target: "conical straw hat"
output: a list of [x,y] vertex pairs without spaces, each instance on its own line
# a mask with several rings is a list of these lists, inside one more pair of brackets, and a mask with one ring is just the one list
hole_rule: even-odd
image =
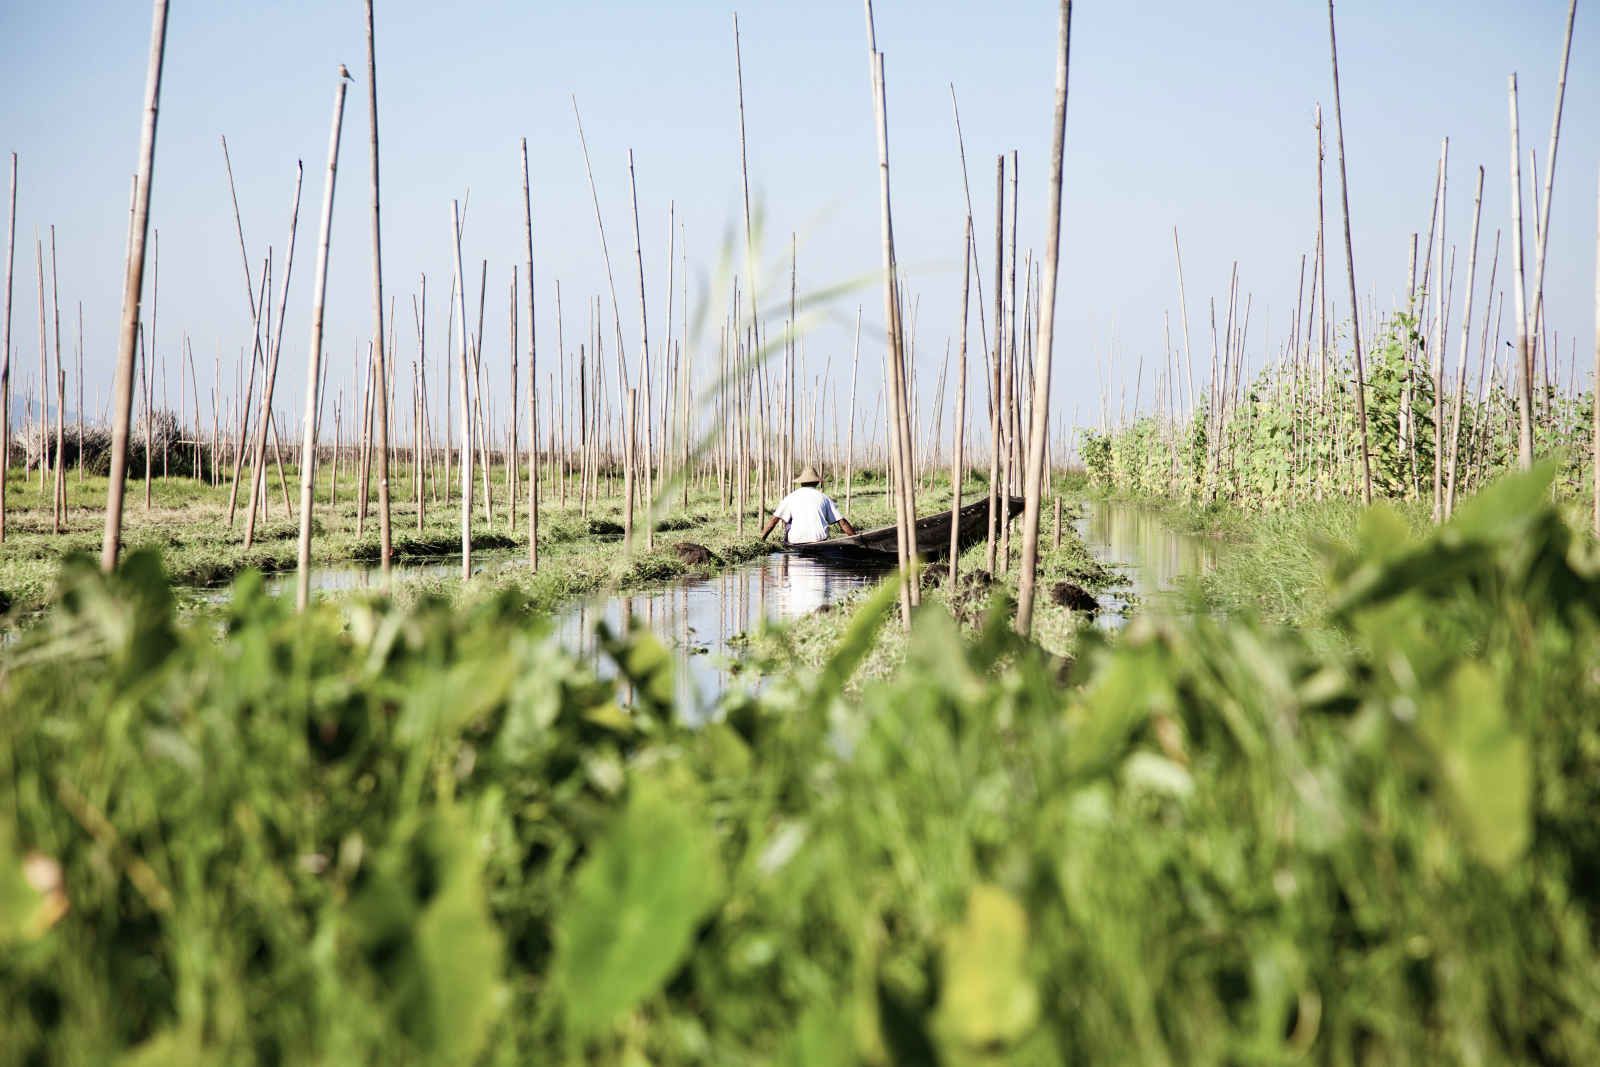
[[803,486],[820,484],[822,479],[813,466],[807,465],[802,470],[799,475],[795,480],[795,484]]

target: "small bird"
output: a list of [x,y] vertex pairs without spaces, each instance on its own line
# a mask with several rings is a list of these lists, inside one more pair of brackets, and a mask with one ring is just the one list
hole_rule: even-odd
[[353,79],[346,65],[342,63],[339,66],[339,74],[342,79],[349,80],[353,80]]

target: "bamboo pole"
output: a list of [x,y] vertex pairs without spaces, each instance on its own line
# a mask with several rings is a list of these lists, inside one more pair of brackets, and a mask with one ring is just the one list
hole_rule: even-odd
[[1478,169],[1471,243],[1468,262],[1465,303],[1463,312],[1461,341],[1458,355],[1453,417],[1451,424],[1448,465],[1448,481],[1444,503],[1443,517],[1447,520],[1451,517],[1457,493],[1458,474],[1457,464],[1461,417],[1464,397],[1467,357],[1472,330],[1472,313],[1483,189],[1485,173],[1481,165]]
[[[742,52],[737,11],[733,15],[743,205],[745,224],[745,275],[748,288],[750,343],[749,355],[753,358],[758,352],[756,334],[759,311],[758,296],[758,265],[754,251],[754,237],[749,188],[748,147],[742,75]],[[736,496],[736,533],[743,537],[749,475],[748,402],[745,392],[745,360],[738,340],[740,331],[736,295],[733,334],[734,385],[736,401],[734,406],[735,428],[739,441],[739,459]]]
[[528,331],[529,431],[529,462],[528,519],[529,557],[530,568],[536,572],[538,568],[539,475],[538,470],[537,359],[531,197],[526,137],[521,142],[521,153],[524,206]]
[[50,227],[51,245],[51,279],[55,361],[56,401],[55,451],[53,473],[52,512],[52,532],[59,535],[65,518],[64,423],[65,373],[62,367],[58,280],[55,229],[53,223]]
[[1342,106],[1339,84],[1336,35],[1334,16],[1334,0],[1329,0],[1328,7],[1336,124],[1336,141],[1338,150],[1347,266],[1350,287],[1353,348],[1356,374],[1356,403],[1362,466],[1362,498],[1365,505],[1372,503],[1371,461],[1365,399],[1364,365],[1359,320],[1358,303],[1359,299],[1354,268],[1349,202],[1348,180],[1342,121]]
[[[272,422],[271,415],[285,319],[287,298],[296,244],[297,224],[303,181],[303,161],[297,160],[295,182],[284,271],[280,287],[278,321],[269,349],[267,369],[263,385],[262,412],[254,444],[244,541],[245,548],[252,546],[255,529],[256,498],[263,495],[262,489],[268,434]],[[271,294],[264,290],[264,297]]]
[[310,584],[310,556],[314,510],[314,486],[319,389],[321,373],[325,297],[338,157],[345,98],[350,75],[341,63],[337,82],[330,130],[327,172],[319,232],[318,253],[313,285],[313,302],[300,471],[301,484],[296,591],[297,610],[303,612],[309,604]]
[[883,53],[876,48],[871,0],[864,0],[877,134],[883,256],[888,375],[893,414],[891,464],[896,476],[889,480],[895,492],[902,623],[909,632],[912,608],[920,598],[915,572],[916,564],[914,489],[912,482],[911,438],[907,405],[906,374],[893,236],[888,145],[886,90]]
[[1540,328],[1543,321],[1543,294],[1546,258],[1550,231],[1550,213],[1558,143],[1575,18],[1576,0],[1570,0],[1550,136],[1548,145],[1543,196],[1536,201],[1536,239],[1533,305],[1530,328],[1534,337],[1540,336]]
[[[1595,397],[1592,433],[1594,475],[1593,529],[1600,536],[1600,208],[1597,208],[1595,320],[1595,349],[1594,376],[1591,386]],[[1600,195],[1597,195],[1597,204],[1600,204]]]
[[461,256],[461,225],[458,201],[452,201],[452,246],[454,253],[457,344],[460,353],[458,400],[462,416],[459,442],[461,450],[460,467],[462,575],[463,582],[471,578],[471,539],[470,530],[472,503],[472,470],[473,466],[467,331],[464,280]]
[[999,513],[1001,369],[1004,348],[1003,329],[1004,289],[1002,282],[1004,267],[1004,184],[1005,156],[1001,154],[996,157],[995,294],[994,298],[996,325],[993,355],[988,367],[989,391],[990,467],[988,485],[988,507],[986,569],[991,575],[995,573],[997,560]]
[[964,235],[963,278],[960,333],[958,349],[953,451],[951,467],[951,528],[948,581],[953,592],[958,577],[960,518],[964,465],[964,443],[966,419],[967,352],[969,284],[972,275],[973,249],[973,220],[969,213],[965,218]]
[[1443,462],[1443,432],[1444,398],[1443,381],[1444,349],[1446,344],[1448,307],[1445,294],[1444,253],[1446,243],[1448,159],[1449,141],[1447,136],[1442,142],[1439,173],[1437,265],[1438,277],[1434,287],[1434,337],[1430,347],[1430,373],[1434,394],[1432,517],[1438,523],[1444,514]]
[[1531,468],[1533,459],[1532,416],[1532,370],[1525,279],[1522,213],[1522,196],[1517,89],[1517,77],[1515,73],[1509,76],[1510,171],[1512,227],[1511,248],[1516,320],[1516,343],[1518,374],[1518,466],[1524,470]]
[[[36,229],[36,283],[38,318],[39,366],[38,388],[39,392],[39,410],[37,422],[34,426],[33,440],[37,442],[40,494],[44,493],[48,450],[48,439],[46,434],[48,397],[48,356],[49,334],[46,313],[45,290],[43,272],[42,241]],[[148,404],[146,424],[148,428]]]
[[630,553],[633,548],[634,502],[634,482],[636,458],[636,437],[637,421],[636,414],[637,388],[631,387],[627,390],[624,438],[623,490],[624,546]]
[[[647,551],[654,549],[654,490],[653,477],[654,445],[652,380],[648,334],[648,317],[644,270],[642,258],[642,240],[638,216],[637,193],[633,150],[628,149],[628,167],[639,287],[641,325],[641,361],[639,375],[643,383],[643,421],[645,429],[644,441],[645,453],[642,459],[643,487],[643,498],[645,502],[645,547]],[[629,429],[629,452],[635,448],[633,428]]]
[[1017,460],[1018,412],[1016,393],[1018,386],[1018,307],[1017,294],[1018,236],[1020,205],[1020,164],[1018,151],[1013,149],[1011,156],[1011,200],[1012,204],[1008,277],[1009,303],[1005,345],[1002,356],[1002,433],[1005,441],[1001,481],[1002,505],[1000,533],[999,564],[1001,572],[1010,571],[1011,525],[1009,519],[1010,502],[1015,493],[1019,473]]
[[[144,509],[148,515],[152,506],[152,438],[153,422],[152,401],[153,375],[150,368],[156,350],[157,336],[156,332],[159,286],[159,229],[153,233],[152,250],[152,284],[151,321],[148,348],[144,349],[143,370],[144,378],[145,446]],[[43,379],[41,375],[41,392],[43,387]]]
[[513,263],[509,299],[508,325],[509,341],[509,372],[511,392],[509,438],[503,465],[506,473],[507,489],[507,514],[508,532],[514,533],[516,528],[517,496],[520,458],[518,448],[518,417],[519,413],[518,370],[518,303],[519,291],[518,266]]
[[1033,379],[1032,413],[1027,456],[1022,554],[1016,624],[1018,634],[1027,635],[1031,628],[1038,560],[1038,542],[1048,437],[1048,424],[1053,351],[1053,337],[1060,250],[1061,195],[1064,154],[1064,132],[1067,106],[1071,0],[1061,0],[1055,106],[1045,252],[1035,354],[1038,364]]
[[374,0],[365,0],[367,69],[369,86],[368,106],[371,173],[371,212],[373,291],[373,312],[377,389],[375,413],[376,420],[378,493],[380,529],[380,559],[382,582],[386,590],[391,580],[392,536],[389,473],[389,380],[385,348],[380,213],[380,175],[374,16]]
[[490,480],[491,468],[489,452],[490,436],[484,406],[484,393],[482,377],[482,339],[484,335],[484,323],[487,274],[487,259],[481,261],[480,272],[480,296],[477,329],[471,341],[473,392],[471,413],[479,451],[478,460],[481,471],[480,481],[484,497],[485,521],[492,526],[494,519],[492,489]]
[[168,0],[154,0],[150,53],[147,68],[144,114],[135,191],[134,217],[125,272],[121,326],[113,394],[113,424],[109,482],[101,563],[107,573],[115,569],[120,552],[127,461],[128,425],[131,418],[135,348],[138,339],[144,265],[144,248],[148,223],[168,7]]
[[[571,98],[592,199],[611,299],[616,343],[616,354],[619,370],[617,384],[617,401],[619,408],[623,405],[628,374],[620,323],[620,310],[598,196],[575,94]],[[598,364],[599,352],[597,348],[596,357]]]

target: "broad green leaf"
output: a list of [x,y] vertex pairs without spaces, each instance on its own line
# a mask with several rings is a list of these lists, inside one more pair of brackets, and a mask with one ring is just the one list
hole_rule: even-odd
[[1454,672],[1445,691],[1427,705],[1419,719],[1420,729],[1439,762],[1440,773],[1472,849],[1486,865],[1504,871],[1523,855],[1531,833],[1532,759],[1529,740],[1516,729],[1503,702],[1499,684],[1489,669],[1478,663],[1464,663]]
[[564,999],[565,1018],[574,1031],[585,1036],[605,1030],[663,984],[682,962],[698,925],[715,904],[720,891],[720,867],[714,834],[699,819],[695,797],[673,792],[652,778],[635,779],[626,807],[578,870],[556,925],[557,955],[553,975]]
[[982,1048],[1017,1041],[1034,1024],[1039,1008],[1038,992],[1027,972],[1028,917],[1021,905],[1004,890],[991,884],[972,888],[963,921],[946,935],[942,959],[942,984],[938,1010],[938,1032],[944,1041],[968,1048]]
[[1551,484],[1556,472],[1556,463],[1546,458],[1527,471],[1507,474],[1491,482],[1472,496],[1464,500],[1444,532],[1453,539],[1501,539],[1527,525],[1530,520],[1543,513],[1548,504]]
[[501,1008],[502,945],[500,932],[490,914],[482,880],[481,864],[469,824],[451,807],[441,816],[439,828],[448,857],[442,885],[427,904],[416,926],[417,953],[427,978],[430,1021],[428,1049],[438,1064],[470,1063],[485,1044],[492,1023]]
[[444,806],[385,848],[348,909],[351,927],[376,973],[395,1026],[430,1063],[470,1062],[486,1041],[490,1026],[501,1008],[503,957],[501,936],[490,914],[482,881],[482,864],[472,825],[455,806]]

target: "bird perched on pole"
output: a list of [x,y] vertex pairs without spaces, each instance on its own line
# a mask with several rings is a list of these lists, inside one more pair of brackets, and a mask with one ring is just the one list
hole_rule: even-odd
[[349,80],[353,80],[353,79],[346,65],[342,63],[339,66],[339,74],[342,79]]

